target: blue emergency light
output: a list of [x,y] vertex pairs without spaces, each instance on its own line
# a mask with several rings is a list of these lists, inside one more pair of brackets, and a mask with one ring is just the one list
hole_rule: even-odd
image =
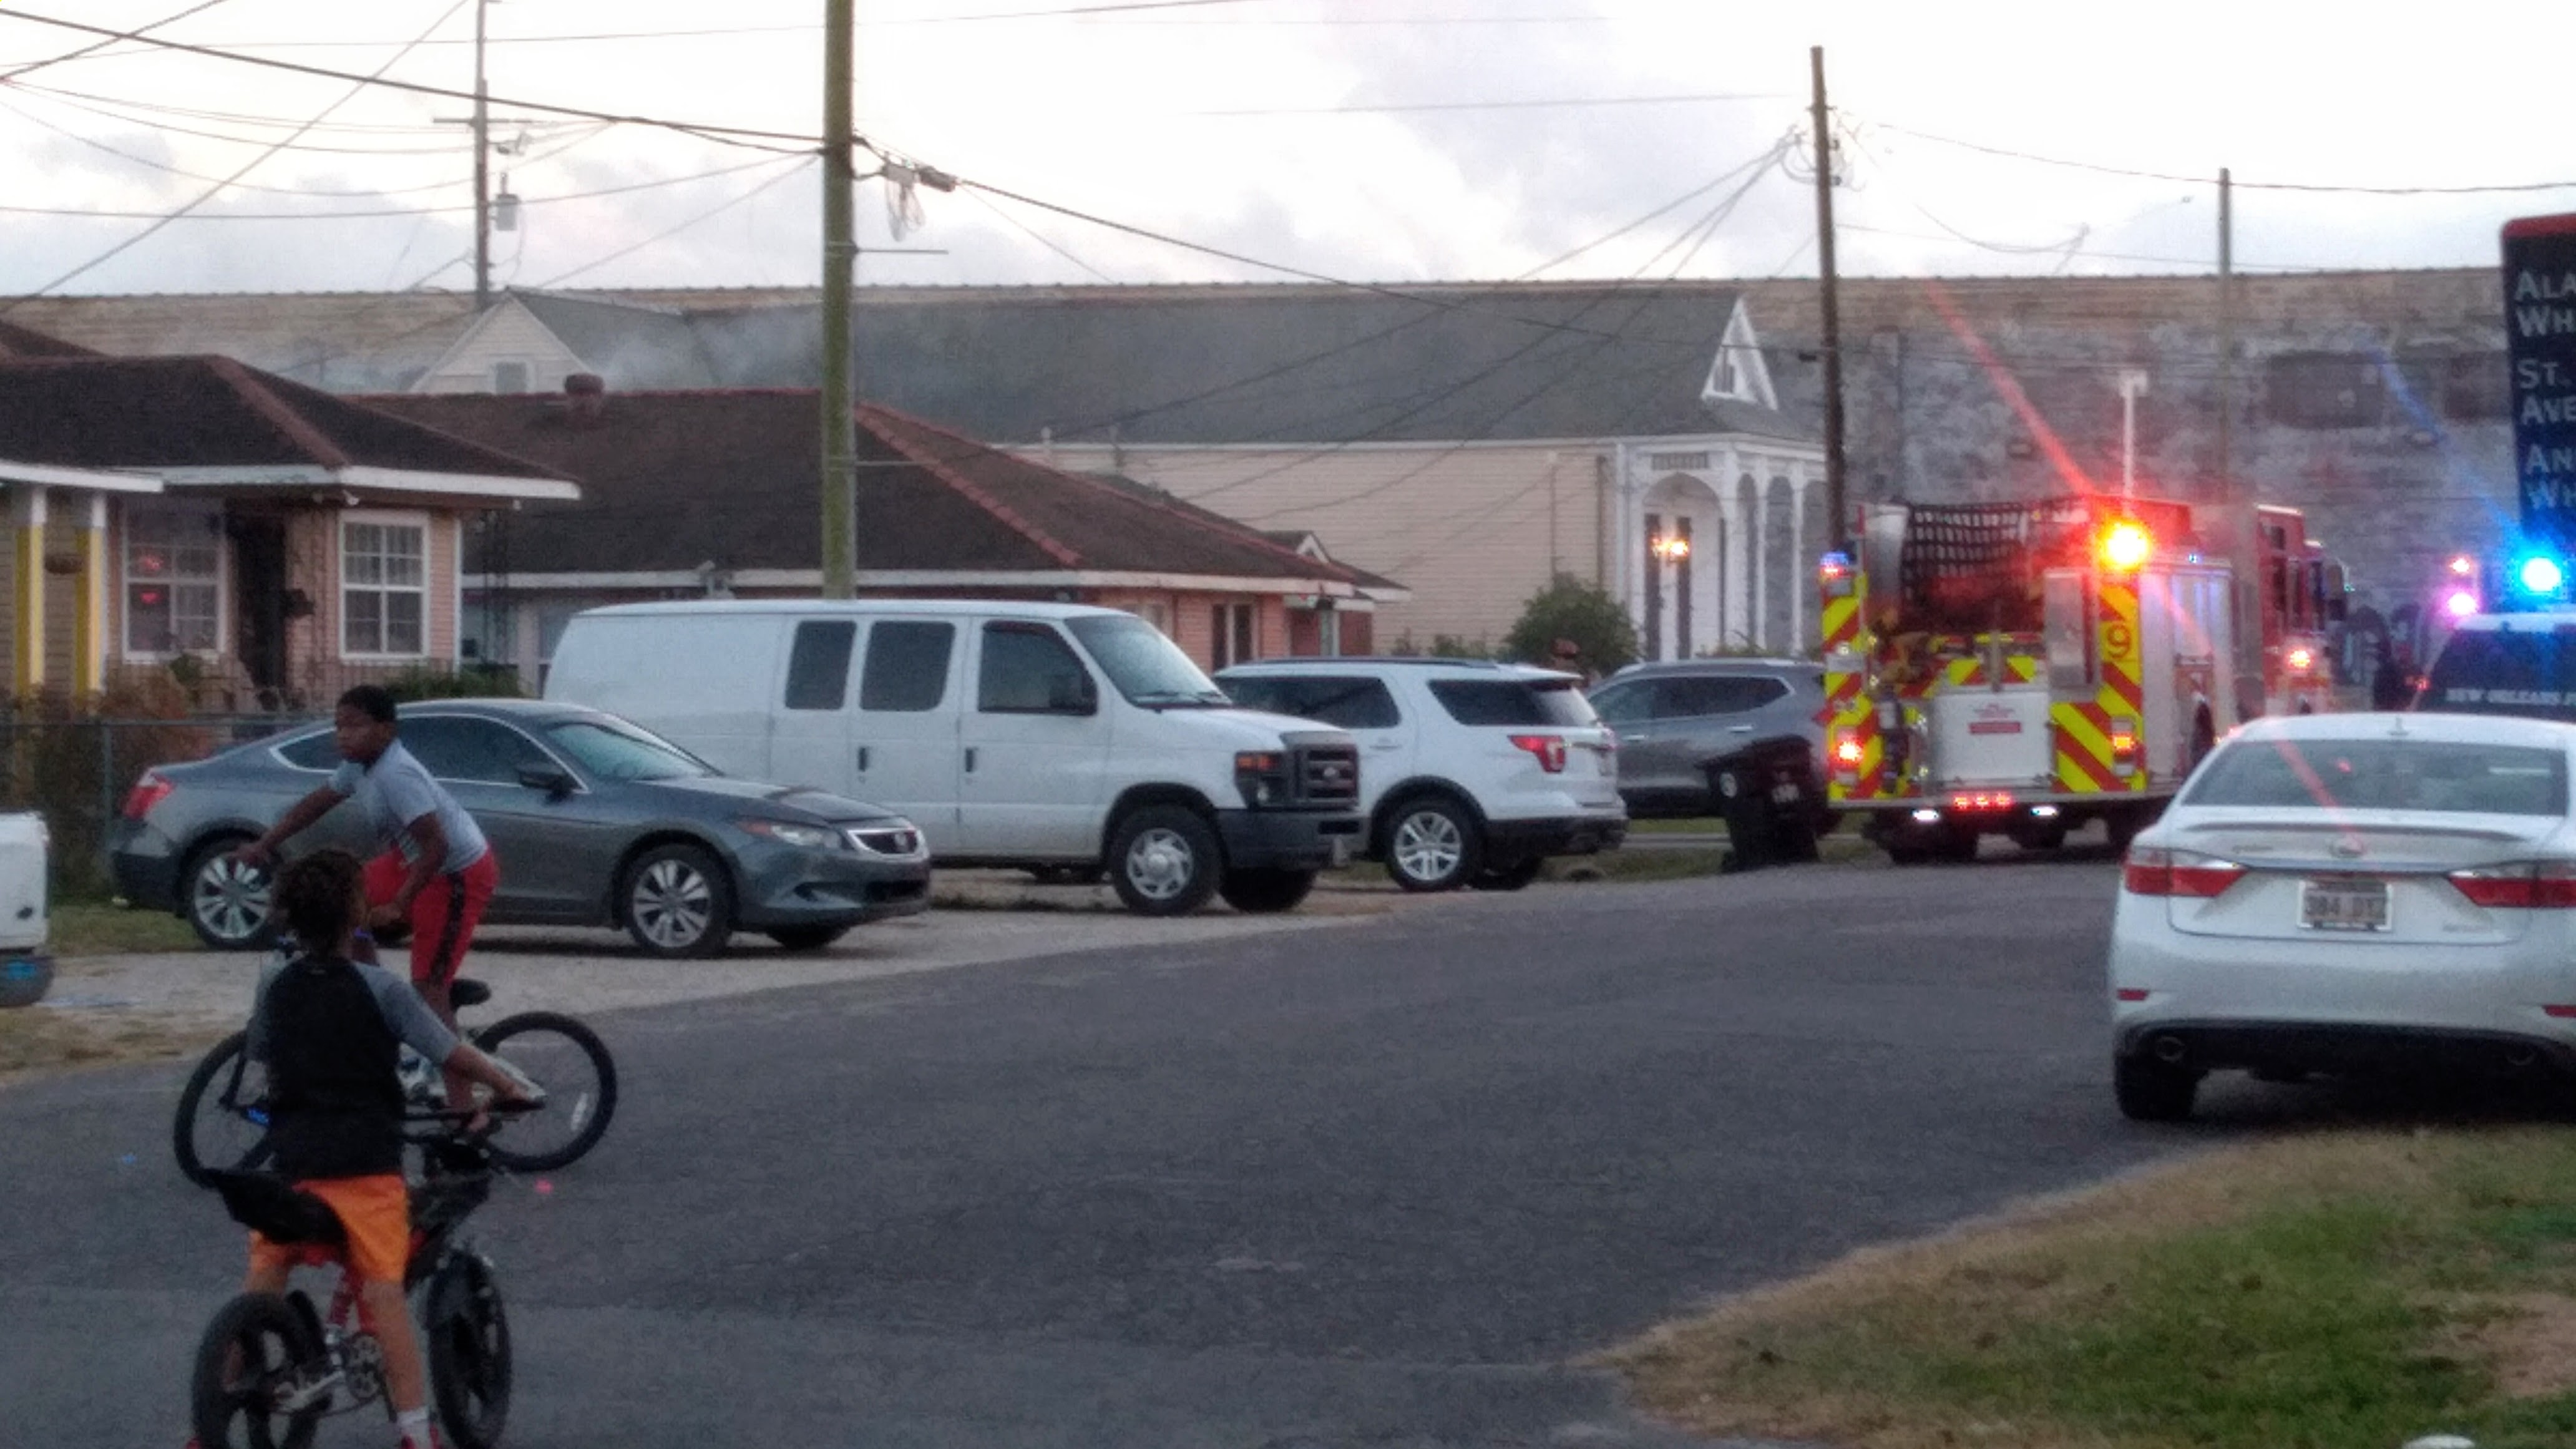
[[2555,598],[2566,585],[2566,568],[2560,560],[2548,554],[2535,553],[2524,556],[2516,562],[2512,576],[2520,591],[2536,598]]

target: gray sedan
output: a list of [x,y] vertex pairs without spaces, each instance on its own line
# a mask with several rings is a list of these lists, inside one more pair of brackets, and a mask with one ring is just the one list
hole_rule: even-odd
[[[815,791],[734,779],[622,718],[573,706],[520,700],[458,700],[403,706],[399,738],[478,822],[500,860],[501,883],[484,919],[491,924],[621,925],[646,952],[669,956],[716,955],[737,927],[763,932],[790,949],[818,949],[859,923],[926,909],[931,869],[922,835],[910,822],[876,807]],[[138,781],[110,838],[117,888],[131,904],[181,913],[210,947],[259,948],[272,935],[267,873],[229,859],[340,763],[330,726],[324,722],[234,748],[199,762],[155,766]],[[364,852],[371,844],[356,810],[345,803],[293,844],[302,850],[332,844]]]

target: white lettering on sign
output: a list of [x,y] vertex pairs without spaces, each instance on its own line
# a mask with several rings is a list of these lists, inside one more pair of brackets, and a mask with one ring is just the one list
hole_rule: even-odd
[[[2554,473],[2576,471],[2576,445],[2547,447],[2535,444],[2526,450],[2522,472],[2527,475],[2546,475]],[[2576,503],[2576,495],[2572,495],[2567,501]]]
[[2515,307],[2514,311],[2518,333],[2524,337],[2576,335],[2576,307]]
[[2521,420],[2526,423],[2555,423],[2576,422],[2576,395],[2562,395],[2557,397],[2530,396],[2525,398],[2520,410]]
[[2515,367],[2515,384],[2518,389],[2527,390],[2550,386],[2564,385],[2568,380],[2558,361],[2554,359],[2523,359]]
[[2543,273],[2524,270],[2517,273],[2514,300],[2518,302],[2576,299],[2576,272],[2560,273]]

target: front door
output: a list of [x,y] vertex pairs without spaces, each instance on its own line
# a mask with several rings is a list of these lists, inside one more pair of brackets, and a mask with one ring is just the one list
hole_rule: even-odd
[[1104,713],[1098,685],[1072,646],[1052,624],[1036,621],[992,621],[977,630],[971,667],[976,693],[961,720],[959,747],[961,780],[957,854],[1003,860],[1079,860],[1095,858],[1102,847],[1105,778],[1110,752],[1110,716]]
[[279,694],[287,678],[286,631],[289,610],[286,586],[286,548],[284,520],[272,517],[233,515],[225,522],[232,544],[236,582],[236,654],[265,708],[278,708],[283,702]]
[[959,830],[961,679],[965,652],[954,621],[898,618],[875,618],[868,630],[850,744],[854,786],[846,793],[900,813],[921,828],[934,854],[953,853]]
[[799,620],[787,633],[785,665],[769,674],[775,681],[768,763],[756,778],[844,795],[856,794],[850,711],[859,621],[848,618]]

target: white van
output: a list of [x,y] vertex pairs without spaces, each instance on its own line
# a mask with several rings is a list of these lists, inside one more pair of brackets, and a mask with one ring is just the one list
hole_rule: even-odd
[[1303,900],[1320,868],[1345,860],[1361,846],[1357,741],[1337,728],[1235,708],[1188,656],[1138,616],[1102,607],[1000,601],[691,601],[612,606],[573,618],[550,662],[544,697],[600,708],[643,724],[734,775],[825,790],[892,808],[924,829],[936,863],[1107,874],[1127,907],[1149,915],[1184,914],[1217,894],[1242,911],[1284,911]]

